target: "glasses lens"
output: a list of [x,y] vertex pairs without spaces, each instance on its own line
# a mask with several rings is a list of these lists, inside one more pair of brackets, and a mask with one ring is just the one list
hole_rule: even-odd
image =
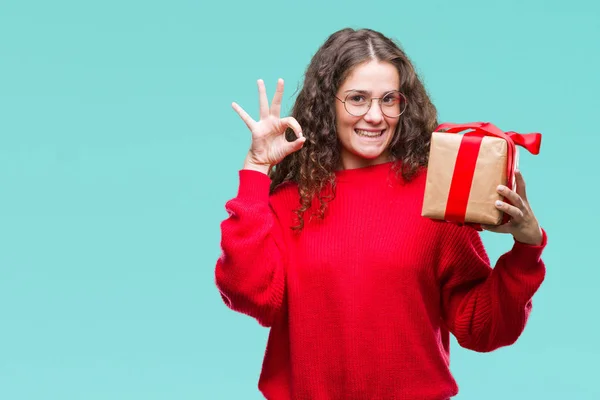
[[359,92],[349,92],[345,99],[345,106],[347,111],[352,115],[357,116],[361,116],[367,113],[369,108],[370,99],[364,94]]
[[391,117],[397,117],[403,113],[406,107],[406,100],[404,96],[400,92],[394,91],[386,94],[380,101],[381,110],[386,116]]

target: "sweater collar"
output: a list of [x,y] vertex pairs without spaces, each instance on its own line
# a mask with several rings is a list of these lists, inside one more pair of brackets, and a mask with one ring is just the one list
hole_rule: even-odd
[[383,163],[359,168],[340,170],[335,171],[336,180],[339,182],[358,181],[367,181],[383,177],[392,171],[391,169],[395,161],[389,161]]

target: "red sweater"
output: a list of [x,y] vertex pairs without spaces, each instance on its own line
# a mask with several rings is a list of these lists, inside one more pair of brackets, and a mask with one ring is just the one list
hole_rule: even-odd
[[269,196],[269,176],[245,169],[239,172],[240,184],[237,196],[225,205],[230,216],[222,223],[222,254],[216,265],[216,283],[224,302],[232,309],[250,316],[271,329],[258,386],[265,398],[275,400],[298,399],[397,399],[442,400],[457,394],[458,387],[449,370],[449,333],[453,333],[462,347],[485,353],[515,342],[523,330],[531,310],[531,299],[546,275],[541,253],[546,244],[546,232],[541,246],[531,246],[516,242],[510,251],[501,256],[492,270],[477,230],[448,223],[431,221],[420,216],[426,175],[424,171],[405,185],[390,172],[391,163],[337,172],[337,196],[329,205],[324,220],[313,218],[298,236],[288,228],[295,223],[293,211],[299,203],[296,184],[285,183]]

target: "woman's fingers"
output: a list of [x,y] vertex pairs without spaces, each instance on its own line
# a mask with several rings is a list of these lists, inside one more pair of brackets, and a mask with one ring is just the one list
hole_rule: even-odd
[[522,197],[518,195],[515,191],[510,190],[510,189],[503,185],[499,185],[501,186],[498,186],[498,192],[507,199],[516,207],[524,211],[525,209],[525,203]]
[[296,136],[296,140],[289,142],[285,136],[285,130],[287,129],[282,129],[283,133],[281,138],[283,142],[284,150],[286,156],[302,148],[306,140],[306,139],[302,134],[301,128],[299,124],[295,118],[291,117],[287,117],[280,119],[280,120],[283,125],[288,127],[292,129]]
[[505,202],[498,200],[497,200],[495,204],[496,208],[510,215],[515,223],[519,223],[523,221],[524,215],[523,211],[520,209],[512,205],[510,205]]
[[285,146],[287,147],[286,152],[288,154],[290,154],[302,148],[306,140],[306,138],[305,137],[301,137],[296,140],[292,142],[286,142]]
[[281,117],[280,116],[280,113],[283,94],[284,88],[284,83],[283,79],[279,79],[278,81],[276,90],[273,99],[271,107],[271,115],[277,118]]
[[245,123],[250,130],[252,130],[254,126],[255,122],[237,103],[233,102],[232,107],[238,114]]
[[[286,125],[292,129],[295,133],[297,138],[299,138],[303,137],[302,132],[300,125],[295,118],[291,117],[285,117],[280,120],[282,124]],[[284,132],[285,134],[285,129]]]
[[259,106],[260,120],[268,118],[269,114],[269,108],[265,85],[263,80],[259,79],[257,82],[258,86],[259,98]]
[[526,185],[524,179],[520,170],[516,170],[515,172],[516,188],[517,193],[523,198],[523,200],[527,201],[526,189]]

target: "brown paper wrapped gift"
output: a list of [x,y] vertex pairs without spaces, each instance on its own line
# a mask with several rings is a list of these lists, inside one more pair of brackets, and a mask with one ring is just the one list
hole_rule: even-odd
[[[541,141],[541,133],[522,134],[502,131],[490,123],[477,122],[465,124],[441,124],[432,135],[422,215],[431,219],[471,225],[479,229],[479,224],[498,225],[508,221],[508,217],[494,206],[496,199],[505,201],[495,188],[501,184],[514,189],[514,172],[518,162],[518,153],[516,145],[523,147],[533,154],[538,154]],[[470,131],[462,135],[456,133],[469,129]]]

